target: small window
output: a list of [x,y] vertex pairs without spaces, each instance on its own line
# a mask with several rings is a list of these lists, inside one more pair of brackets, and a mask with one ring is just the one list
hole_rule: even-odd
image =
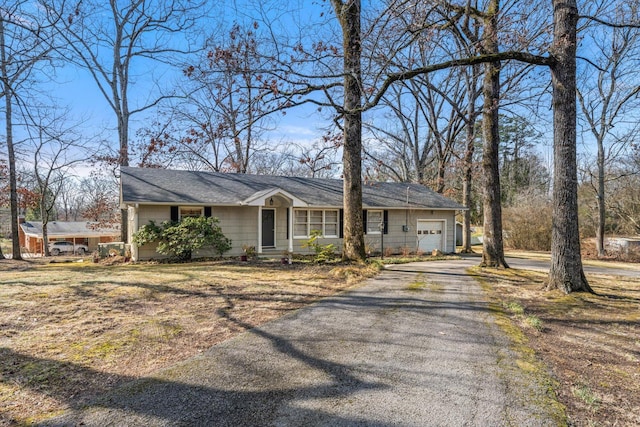
[[179,210],[179,219],[181,219],[187,217],[199,217],[203,216],[203,207],[180,207]]
[[383,220],[383,211],[379,210],[367,210],[367,221],[366,228],[367,234],[380,234],[381,231],[380,226]]

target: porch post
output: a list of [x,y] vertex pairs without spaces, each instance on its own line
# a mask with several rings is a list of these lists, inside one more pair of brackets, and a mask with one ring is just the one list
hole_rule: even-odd
[[129,228],[128,238],[128,242],[131,246],[131,256],[134,261],[137,261],[139,256],[139,249],[137,245],[133,243],[132,234],[138,231],[139,227],[139,206],[137,203],[133,208],[133,216],[132,214],[133,225],[132,229]]
[[289,214],[289,222],[288,226],[289,230],[289,245],[288,250],[289,252],[293,252],[293,235],[294,231],[293,226],[294,221],[293,218],[294,211],[292,206],[288,206]]
[[262,206],[258,206],[258,236],[257,249],[257,253],[262,254]]
[[291,207],[290,205],[287,209],[289,209],[289,224],[287,224],[287,227],[289,227],[289,252],[293,252],[293,202]]

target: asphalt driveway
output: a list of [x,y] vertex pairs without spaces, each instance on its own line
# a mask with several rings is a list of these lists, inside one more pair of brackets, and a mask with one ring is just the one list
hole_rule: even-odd
[[544,426],[558,425],[549,408],[537,406],[546,391],[517,368],[507,339],[495,325],[479,286],[465,274],[465,267],[477,264],[477,259],[456,261],[416,263],[393,267],[355,290],[327,299],[213,347],[205,353],[149,377],[129,383],[83,408],[79,408],[44,425],[131,426],[259,426]]

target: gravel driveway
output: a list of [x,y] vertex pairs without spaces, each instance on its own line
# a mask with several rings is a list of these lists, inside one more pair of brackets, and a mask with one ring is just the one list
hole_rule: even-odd
[[545,391],[516,367],[507,339],[495,325],[479,286],[463,272],[478,261],[469,260],[416,263],[392,267],[353,291],[329,298],[216,346],[194,358],[118,389],[90,405],[51,421],[45,425],[132,426],[204,425],[209,426],[504,426],[557,426],[557,416],[534,404]]

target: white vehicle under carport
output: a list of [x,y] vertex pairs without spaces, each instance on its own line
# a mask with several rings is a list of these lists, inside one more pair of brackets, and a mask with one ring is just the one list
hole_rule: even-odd
[[74,244],[73,242],[65,241],[57,241],[49,244],[49,251],[51,255],[56,256],[62,254],[74,254],[83,255],[89,251],[87,246],[82,244]]

